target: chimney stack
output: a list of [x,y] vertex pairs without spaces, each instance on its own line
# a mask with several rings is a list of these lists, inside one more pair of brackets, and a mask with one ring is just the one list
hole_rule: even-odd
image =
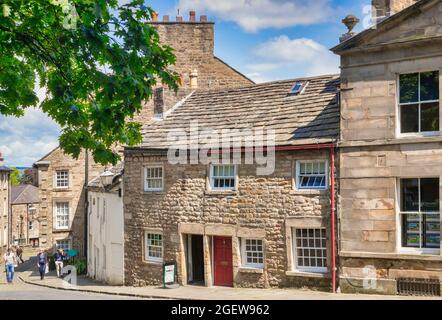
[[378,23],[392,15],[396,13],[401,11],[417,2],[419,0],[372,0],[372,17],[374,22]]
[[191,89],[197,89],[198,87],[198,72],[195,68],[190,74],[190,85]]
[[196,22],[196,12],[192,10],[191,12],[190,10],[189,17],[189,22]]
[[154,89],[153,99],[154,101],[154,114],[159,116],[162,117],[165,108],[164,105],[164,89],[163,87],[159,87]]
[[153,12],[152,15],[151,19],[153,23],[154,22],[157,22],[158,20],[158,14],[157,12]]
[[179,15],[177,15],[176,18],[176,22],[183,22],[183,17]]
[[163,22],[169,22],[170,20],[169,15],[164,15],[163,18]]
[[200,18],[200,22],[204,22],[202,23],[207,22],[207,16],[205,15],[201,15]]
[[353,32],[354,27],[358,24],[360,20],[355,16],[353,15],[347,15],[342,21],[347,28],[348,28],[348,32],[344,34],[340,37],[340,41],[341,43],[349,39],[355,35],[357,33]]

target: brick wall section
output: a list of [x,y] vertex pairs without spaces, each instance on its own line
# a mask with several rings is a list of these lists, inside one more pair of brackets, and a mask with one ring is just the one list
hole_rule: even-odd
[[372,0],[372,6],[377,9],[373,11],[373,15],[375,16],[379,16],[380,17],[385,16],[389,13],[396,13],[404,9],[417,2],[417,0]]
[[[182,76],[183,84],[180,89],[189,94],[190,84],[190,73],[196,69],[198,73],[198,89],[203,90],[230,87],[237,87],[253,84],[253,82],[214,56],[214,24],[209,22],[205,23],[175,22],[160,22],[152,24],[157,28],[160,37],[161,43],[172,47],[176,56],[176,64],[170,68]],[[144,124],[151,120],[154,114],[154,105],[153,100],[146,102],[141,113],[134,120]],[[173,92],[165,90],[165,111],[173,106],[185,96],[182,92],[177,95]]]
[[[303,151],[301,152],[281,152],[277,154],[276,169],[274,175],[262,177],[256,176],[256,169],[254,165],[240,165],[238,191],[226,195],[207,191],[207,165],[169,165],[165,157],[136,153],[126,154],[125,160],[124,197],[125,219],[125,277],[126,285],[142,286],[147,285],[159,285],[162,281],[161,266],[144,262],[143,243],[145,229],[161,230],[163,234],[164,248],[164,261],[174,260],[178,261],[178,270],[182,270],[184,263],[181,257],[183,244],[179,232],[180,224],[193,224],[197,227],[217,226],[219,233],[226,230],[246,228],[253,235],[263,234],[265,246],[265,263],[264,272],[259,274],[239,272],[234,272],[234,286],[239,287],[255,287],[300,286],[315,283],[317,287],[330,285],[330,280],[311,281],[312,279],[286,276],[289,264],[286,241],[289,236],[286,231],[286,223],[290,220],[307,217],[318,219],[328,227],[328,219],[330,212],[330,200],[328,191],[295,191],[293,185],[294,160],[313,159],[329,159],[329,151]],[[165,192],[149,193],[142,190],[143,165],[160,163],[164,165],[165,175]],[[234,266],[238,254],[234,251],[238,246],[238,238],[233,236]],[[179,280],[183,282],[183,273],[179,271]]]
[[[54,246],[57,240],[70,239],[73,248],[82,253],[84,246],[84,205],[85,201],[84,196],[84,184],[85,178],[84,174],[85,154],[83,151],[77,160],[64,154],[58,147],[41,161],[50,161],[50,165],[38,165],[38,175],[40,194],[40,217],[41,221],[40,226],[40,246],[44,248],[50,248]],[[54,204],[56,200],[67,201],[70,203],[70,226],[69,230],[56,230],[54,227]],[[56,189],[54,183],[55,175],[57,170],[69,170],[69,183],[70,185],[68,189]],[[93,179],[102,172],[104,168],[100,165],[95,164],[91,156],[89,156],[89,180]]]

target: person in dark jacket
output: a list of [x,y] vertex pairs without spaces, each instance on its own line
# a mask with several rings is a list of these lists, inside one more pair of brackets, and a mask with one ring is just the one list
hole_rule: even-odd
[[56,267],[57,277],[61,277],[62,276],[63,262],[65,260],[65,256],[66,256],[63,250],[64,249],[58,249],[56,253],[54,255],[54,259]]
[[41,249],[37,256],[37,263],[39,270],[41,280],[43,280],[46,272],[46,268],[48,260],[47,257],[46,253],[42,250]]
[[24,261],[22,257],[23,253],[23,249],[19,246],[17,246],[16,251],[17,260],[20,264],[20,262],[23,263],[24,263]]

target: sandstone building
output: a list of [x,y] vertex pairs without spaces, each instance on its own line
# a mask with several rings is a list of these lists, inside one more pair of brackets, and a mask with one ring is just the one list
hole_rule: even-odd
[[3,254],[10,244],[10,234],[9,230],[10,220],[9,206],[10,198],[10,175],[11,169],[3,165],[3,158],[0,152],[0,254]]
[[[40,206],[39,207],[39,220],[40,246],[43,248],[59,247],[65,249],[76,249],[81,256],[84,251],[85,225],[85,209],[86,205],[85,196],[85,181],[91,180],[86,175],[85,169],[86,157],[86,153],[82,152],[77,160],[63,153],[60,148],[56,148],[38,161],[34,165],[38,171],[38,182]],[[103,166],[94,163],[92,159],[88,159],[88,166],[87,175],[90,177],[96,177],[103,171]]]
[[[177,262],[178,280],[182,285],[193,284],[244,287],[276,287],[310,285],[320,287],[331,287],[334,261],[332,228],[334,164],[334,144],[338,138],[339,124],[338,94],[339,80],[337,76],[324,76],[313,78],[297,79],[230,89],[196,90],[190,97],[144,128],[142,145],[132,148],[125,148],[124,189],[125,256],[125,285],[154,285],[162,283],[162,262]],[[232,129],[231,141],[240,142],[221,156],[217,147],[212,149],[210,161],[188,163],[188,154],[203,149],[197,143],[198,136],[203,140],[208,129],[221,130]],[[274,170],[265,174],[259,174],[257,161],[246,162],[246,158],[259,152],[260,148],[247,148],[246,140],[255,129],[275,130],[275,149],[266,141],[263,146],[269,159],[274,159]],[[190,140],[177,145],[167,137],[172,132],[184,132]],[[184,163],[173,164],[170,160],[177,150],[184,151]],[[191,134],[196,120],[199,127]],[[227,153],[227,162],[219,162]]]
[[30,245],[34,247],[39,247],[39,226],[40,222],[39,207],[40,206],[39,189],[33,185],[25,184],[23,185],[15,186],[11,187],[11,199],[10,203],[11,211],[11,228],[12,244],[17,245]]
[[[440,216],[442,165],[441,108],[440,103],[442,60],[442,0],[407,1],[403,0],[384,1],[383,13],[402,10],[380,21],[375,28],[369,28],[332,49],[341,56],[341,132],[339,146],[340,160],[340,284],[343,291],[358,291],[392,293],[404,293],[405,288],[426,280],[434,292],[441,292],[438,288],[442,275],[442,259],[440,249]],[[378,5],[382,1],[373,1]]]

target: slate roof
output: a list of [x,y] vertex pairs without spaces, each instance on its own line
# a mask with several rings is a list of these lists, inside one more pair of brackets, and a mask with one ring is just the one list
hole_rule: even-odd
[[[109,169],[110,172],[114,173],[114,178],[122,174],[123,172],[124,166],[124,162],[120,162],[115,166]],[[99,175],[93,179],[90,182],[89,180],[88,187],[91,188],[103,188],[103,184],[102,186],[100,175]],[[119,182],[120,181],[114,181],[114,185],[111,187],[115,187]]]
[[11,204],[22,204],[39,203],[40,201],[39,196],[39,192],[38,188],[32,185],[26,184],[28,185],[24,185],[14,186],[11,189]]
[[[327,75],[317,77],[288,80],[259,84],[238,88],[207,91],[196,91],[183,104],[176,107],[165,119],[151,122],[143,127],[142,132],[143,139],[139,149],[167,149],[171,143],[167,139],[168,133],[172,130],[183,130],[189,135],[190,121],[198,121],[199,132],[206,129],[218,130],[225,129],[274,129],[276,134],[276,146],[299,145],[317,143],[326,143],[334,141],[338,138],[340,117],[339,112],[338,95],[340,80],[338,75]],[[297,81],[309,81],[303,93],[298,95],[289,95],[290,90]],[[244,134],[239,134],[236,138],[240,138]]]

